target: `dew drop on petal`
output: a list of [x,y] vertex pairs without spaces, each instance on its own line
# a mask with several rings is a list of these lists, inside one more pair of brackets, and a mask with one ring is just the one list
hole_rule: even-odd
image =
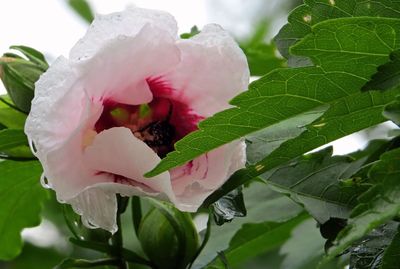
[[40,178],[40,182],[43,187],[47,189],[50,189],[51,187],[44,173],[43,172]]

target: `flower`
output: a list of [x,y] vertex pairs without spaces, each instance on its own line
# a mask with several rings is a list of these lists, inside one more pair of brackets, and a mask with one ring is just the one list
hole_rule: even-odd
[[141,195],[170,201],[181,211],[196,211],[206,197],[223,184],[234,171],[244,166],[245,146],[242,141],[235,141],[201,156],[185,165],[148,179],[142,175],[153,168],[165,154],[173,149],[173,143],[196,129],[199,121],[229,107],[228,101],[248,86],[249,74],[246,58],[235,42],[220,26],[213,24],[205,26],[200,33],[189,39],[180,40],[177,36],[177,26],[173,17],[166,12],[136,8],[131,8],[121,12],[97,17],[84,36],[71,50],[69,60],[61,55],[37,82],[31,110],[26,122],[25,131],[31,141],[33,150],[42,164],[44,172],[42,178],[45,184],[56,191],[58,201],[71,204],[75,211],[82,216],[83,223],[89,227],[99,227],[113,232],[117,231],[116,218],[117,209],[116,194],[124,196]]

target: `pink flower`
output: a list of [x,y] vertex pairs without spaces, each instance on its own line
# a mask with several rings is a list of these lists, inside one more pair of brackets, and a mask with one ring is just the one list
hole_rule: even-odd
[[37,83],[31,111],[26,123],[25,130],[44,169],[43,179],[48,186],[55,190],[59,201],[71,204],[88,227],[100,227],[115,233],[117,207],[115,194],[148,196],[171,201],[179,209],[185,211],[196,211],[206,197],[223,184],[234,171],[244,166],[245,146],[243,142],[236,141],[205,154],[183,166],[149,179],[142,175],[153,168],[165,154],[171,151],[175,142],[196,129],[199,121],[221,110],[229,108],[228,101],[248,86],[249,73],[246,58],[232,38],[219,25],[206,25],[200,34],[186,40],[177,39],[177,27],[174,18],[166,12],[134,8],[122,12],[97,17],[83,38],[72,48],[69,59],[59,57]]

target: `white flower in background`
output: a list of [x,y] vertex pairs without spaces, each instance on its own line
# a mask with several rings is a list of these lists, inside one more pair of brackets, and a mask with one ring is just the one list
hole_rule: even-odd
[[152,10],[133,8],[122,12],[97,17],[85,35],[71,50],[69,59],[59,57],[37,83],[31,111],[26,123],[25,130],[43,167],[47,184],[56,191],[58,200],[71,204],[88,227],[100,227],[115,233],[117,229],[116,220],[117,204],[115,194],[149,196],[171,201],[179,209],[185,211],[196,211],[206,197],[223,184],[234,171],[244,166],[245,156],[245,144],[240,141],[230,143],[201,156],[185,165],[148,179],[142,175],[157,165],[162,157],[172,150],[175,142],[196,129],[199,121],[229,107],[228,101],[248,86],[249,72],[245,56],[233,39],[219,25],[207,25],[197,36],[182,40],[178,38],[176,22],[168,13]]

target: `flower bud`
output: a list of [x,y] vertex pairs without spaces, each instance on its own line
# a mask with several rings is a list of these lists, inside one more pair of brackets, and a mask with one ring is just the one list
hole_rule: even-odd
[[16,106],[24,112],[30,112],[31,100],[33,99],[34,95],[35,82],[39,79],[40,75],[46,70],[48,66],[42,54],[34,49],[22,46],[20,46],[11,48],[21,51],[26,57],[26,59],[12,53],[7,53],[0,57],[0,77],[10,97]]
[[171,206],[163,205],[162,207],[154,208],[143,218],[139,228],[139,239],[145,252],[152,262],[159,268],[184,269],[194,258],[199,246],[198,234],[191,218],[190,214],[179,211]]

